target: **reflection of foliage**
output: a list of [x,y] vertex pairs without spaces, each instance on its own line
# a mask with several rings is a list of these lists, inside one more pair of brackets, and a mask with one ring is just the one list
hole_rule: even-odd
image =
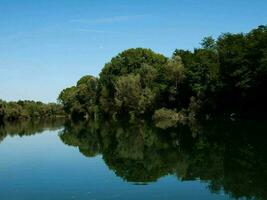
[[35,121],[27,120],[23,120],[15,122],[5,122],[4,124],[0,125],[0,141],[1,141],[6,137],[9,135],[10,136],[20,136],[20,137],[24,136],[28,136],[43,132],[43,131],[48,130],[56,130],[62,127],[63,123],[63,120],[61,119],[53,119],[48,120],[33,120]]
[[108,148],[104,149],[103,153],[103,157],[106,162],[111,169],[115,171],[116,174],[124,178],[125,180],[133,182],[147,182],[156,181],[158,178],[168,174],[173,167],[174,162],[172,161],[177,159],[176,156],[177,146],[176,148],[175,144],[168,143],[167,136],[165,140],[163,136],[154,129],[153,131],[150,126],[143,124],[140,124],[131,126],[129,129],[124,126],[122,135],[120,131],[113,130],[112,134],[116,139],[113,143],[113,149]]
[[[101,153],[106,163],[117,175],[130,182],[136,182],[141,183],[152,182],[163,176],[170,174],[175,175],[182,180],[190,180],[199,179],[209,184],[209,187],[212,192],[218,192],[223,189],[227,193],[235,198],[241,197],[267,199],[266,187],[267,169],[264,132],[265,127],[253,122],[237,123],[233,124],[228,122],[223,122],[203,124],[201,132],[206,134],[199,135],[195,137],[190,136],[189,128],[184,126],[166,131],[151,126],[149,122],[140,122],[132,124],[127,123],[111,122],[92,123],[86,124],[67,124],[60,136],[63,142],[69,145],[77,146],[83,154],[90,157]],[[255,134],[252,138],[251,132]]]
[[60,133],[60,137],[63,142],[68,145],[73,145],[71,146],[79,147],[80,152],[86,156],[90,157],[93,156],[97,155],[100,151],[100,147],[98,135],[95,131],[96,131],[96,127],[93,126],[94,124],[91,126],[82,126],[85,124],[81,123],[79,124],[74,124],[76,125],[70,124],[66,124],[65,129]]
[[[267,199],[267,195],[266,191],[267,185],[265,181],[267,177],[267,173],[266,169],[267,165],[265,148],[266,150],[266,140],[264,134],[264,130],[266,133],[266,127],[264,127],[264,123],[257,123],[252,122],[234,123],[218,122],[220,123],[207,124],[203,126],[203,131],[205,131],[205,137],[203,136],[196,138],[194,144],[189,152],[186,152],[188,158],[186,162],[188,166],[182,178],[183,180],[199,179],[208,183],[211,191],[216,192],[223,190],[235,198],[245,197],[249,199],[255,197],[261,199]],[[180,177],[179,169],[178,172]]]
[[179,116],[177,112],[173,110],[164,108],[162,108],[160,109],[155,111],[154,116],[153,116],[155,120],[156,124],[157,127],[165,129],[167,128],[176,126],[179,119],[178,118]]

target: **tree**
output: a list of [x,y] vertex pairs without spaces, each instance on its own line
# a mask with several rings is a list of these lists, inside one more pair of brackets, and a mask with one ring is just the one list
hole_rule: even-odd
[[73,118],[82,118],[84,117],[86,112],[83,108],[82,106],[78,101],[76,97],[77,97],[77,87],[73,86],[72,87],[64,89],[60,94],[58,98],[58,100],[62,105],[63,103],[63,107],[66,113],[70,115]]
[[208,37],[204,37],[201,42],[202,43],[200,43],[203,49],[209,50],[216,51],[216,41],[210,36]]
[[224,34],[220,36],[217,42],[220,64],[220,77],[222,85],[222,90],[221,107],[226,107],[231,112],[244,113],[241,115],[248,115],[248,113],[253,112],[258,114],[263,113],[266,109],[265,103],[267,99],[267,95],[262,92],[267,85],[266,82],[266,65],[267,33],[267,26],[259,26],[259,27],[246,34],[238,33],[240,34]]
[[98,111],[106,116],[114,116],[118,114],[122,117],[125,115],[152,115],[155,111],[164,107],[178,112],[185,111],[191,116],[204,116],[208,118],[219,115],[233,116],[235,112],[240,116],[249,116],[253,113],[258,115],[259,113],[263,114],[267,109],[266,103],[267,99],[267,93],[264,92],[267,86],[267,26],[261,26],[247,33],[223,34],[216,40],[211,37],[207,37],[202,40],[200,48],[197,48],[192,51],[176,49],[171,58],[167,58],[148,49],[139,48],[129,49],[120,53],[114,57],[105,65],[100,74],[99,79],[89,76],[82,77],[77,83],[77,85],[62,92],[59,99],[67,113],[76,115],[89,116]]
[[119,77],[115,85],[115,104],[118,109],[120,113],[125,111],[129,113],[133,112],[136,114],[145,113],[145,111],[151,106],[154,97],[152,91],[147,88],[142,88],[141,83],[141,79],[139,74],[137,75],[130,74],[128,75]]
[[182,95],[180,89],[181,89],[181,85],[185,77],[185,72],[183,64],[180,56],[173,56],[172,58],[168,60],[168,61],[164,67],[163,75],[164,77],[164,81],[166,85],[167,92],[162,95],[167,97],[169,98],[164,101],[168,101],[166,106],[181,109],[181,102],[180,95]]
[[[150,103],[150,101],[153,97],[151,96],[157,96],[157,93],[160,89],[158,85],[160,81],[159,72],[163,69],[164,65],[167,61],[167,58],[162,55],[154,53],[152,50],[148,49],[137,48],[135,49],[129,49],[123,52],[111,59],[111,62],[107,63],[101,72],[99,80],[100,84],[101,91],[100,96],[100,107],[103,112],[108,111],[112,113],[121,112],[115,109],[121,107],[117,105],[119,105],[123,102],[120,96],[122,95],[121,91],[127,92],[123,88],[127,88],[130,83],[124,80],[128,78],[124,78],[120,79],[120,77],[124,77],[128,75],[131,77],[131,81],[135,83],[136,90],[139,90],[138,94],[133,92],[134,86],[131,91],[141,98],[141,100],[139,103],[139,107],[134,110],[139,110],[142,114],[146,108],[140,109],[140,103],[144,106]],[[133,110],[126,110],[132,107],[130,104],[127,104],[125,112],[128,113]],[[139,78],[133,77],[138,74],[141,76]],[[129,96],[126,92],[123,96],[127,96],[129,100]],[[115,101],[115,95],[117,95],[116,99],[117,103]],[[117,107],[113,107],[116,103]],[[153,103],[149,104],[153,106]],[[134,104],[137,105],[136,101]]]
[[180,88],[180,103],[182,108],[188,108],[191,101],[191,96],[196,98],[203,102],[203,107],[207,112],[212,112],[214,105],[213,101],[216,97],[216,92],[219,82],[219,73],[220,65],[218,55],[216,50],[214,49],[216,46],[211,38],[207,38],[203,40],[203,48],[196,49],[192,52],[189,51],[177,50],[174,52],[174,56],[180,56],[182,60],[184,67],[184,78],[183,83]]
[[0,124],[2,120],[3,122],[5,115],[5,102],[1,100],[0,101]]
[[98,82],[97,78],[88,75],[81,78],[77,83],[77,93],[76,97],[78,101],[82,107],[86,112],[87,117],[91,116],[91,118],[96,111],[97,113],[97,98]]

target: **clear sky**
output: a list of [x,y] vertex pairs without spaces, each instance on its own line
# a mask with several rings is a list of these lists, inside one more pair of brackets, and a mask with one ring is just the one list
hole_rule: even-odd
[[6,100],[30,99],[48,102],[55,102],[60,91],[64,88],[75,84],[80,77],[87,74],[98,75],[105,63],[118,53],[128,48],[137,47],[150,48],[169,57],[176,48],[191,49],[198,47],[201,40],[204,36],[211,36],[215,37],[225,32],[246,32],[262,24],[267,25],[267,0],[0,0],[0,98]]

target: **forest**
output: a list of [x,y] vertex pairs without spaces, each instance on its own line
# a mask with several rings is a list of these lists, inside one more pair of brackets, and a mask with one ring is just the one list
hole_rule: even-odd
[[76,85],[65,89],[60,93],[58,100],[63,106],[64,112],[73,118],[95,119],[101,116],[109,117],[114,119],[127,117],[132,120],[138,117],[149,117],[159,121],[166,121],[168,126],[189,119],[202,118],[207,119],[219,117],[234,118],[247,118],[252,119],[265,117],[267,97],[266,91],[267,83],[267,26],[261,26],[246,33],[226,33],[221,35],[216,39],[207,36],[200,42],[201,46],[192,51],[176,49],[170,59],[149,49],[141,48],[134,48],[123,51],[106,63],[98,77],[87,75],[81,78]]
[[252,119],[265,117],[267,97],[267,26],[261,26],[246,33],[226,33],[219,36],[216,40],[211,37],[206,37],[200,42],[201,46],[192,51],[176,49],[170,58],[146,48],[131,48],[120,53],[104,66],[98,77],[87,75],[81,78],[76,85],[65,89],[58,95],[58,103],[45,104],[41,102],[28,101],[6,102],[0,99],[0,121],[6,120],[13,121],[21,119],[43,118],[67,115],[73,119],[96,119],[100,117],[104,117],[116,119],[121,118],[126,118],[133,120],[137,117],[145,117],[152,118],[159,122],[159,126],[170,127],[180,122],[201,118],[208,119],[220,117],[235,119],[236,118],[247,118]]

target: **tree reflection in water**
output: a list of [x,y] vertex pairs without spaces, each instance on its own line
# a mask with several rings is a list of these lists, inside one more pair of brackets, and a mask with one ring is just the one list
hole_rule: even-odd
[[19,137],[34,135],[40,133],[41,133],[46,130],[51,130],[49,131],[57,130],[64,127],[64,119],[60,118],[55,118],[57,119],[49,119],[45,120],[41,119],[31,120],[24,120],[12,122],[5,122],[0,123],[0,143],[8,136],[21,136]]
[[148,122],[143,121],[139,121],[135,123],[98,121],[99,122],[79,123],[67,122],[65,128],[60,134],[60,138],[65,144],[78,147],[81,153],[87,157],[91,157],[102,154],[104,160],[108,167],[118,176],[129,182],[137,184],[145,184],[156,181],[161,177],[168,175],[175,175],[180,181],[193,180],[200,180],[208,183],[211,192],[219,192],[222,190],[226,193],[235,198],[248,198],[267,199],[267,186],[266,181],[267,177],[266,126],[264,122],[242,121],[238,122],[220,121],[207,122],[200,124],[192,124],[191,127],[183,125],[173,129],[168,129],[164,130],[156,128]]
[[[150,122],[144,121],[139,121],[134,123],[99,121],[97,122],[78,123],[70,122],[66,123],[64,128],[59,135],[61,139],[65,144],[78,147],[81,153],[88,157],[93,157],[97,155],[102,155],[103,159],[109,168],[114,171],[116,175],[122,178],[126,181],[136,184],[146,184],[157,181],[161,177],[168,175],[176,176],[180,181],[195,180],[199,180],[207,183],[211,192],[218,192],[223,191],[231,196],[235,198],[262,199],[267,199],[267,186],[266,182],[267,176],[267,155],[266,148],[267,144],[266,135],[266,123],[257,121],[242,121],[238,122],[220,121],[204,122],[200,124],[195,123],[190,126],[183,125],[179,126],[174,129],[159,129],[153,126]],[[62,120],[49,120],[45,121],[24,121],[16,123],[6,123],[0,126],[0,141],[4,140],[7,136],[25,136],[43,132],[45,130],[56,130],[64,126]]]

